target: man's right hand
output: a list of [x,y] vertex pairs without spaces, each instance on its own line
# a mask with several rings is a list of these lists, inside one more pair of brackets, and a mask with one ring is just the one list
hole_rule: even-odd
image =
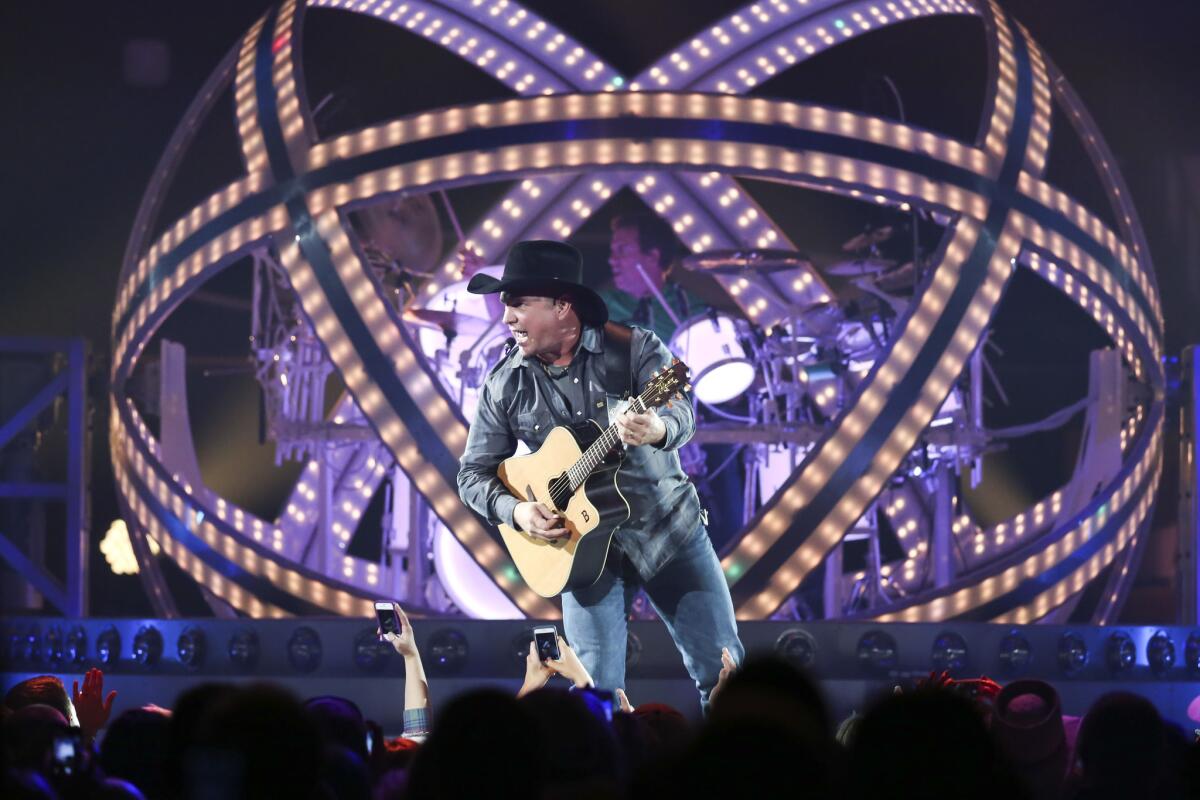
[[563,518],[552,511],[541,502],[528,502],[520,502],[514,509],[513,518],[514,524],[533,538],[551,542],[562,540],[570,535],[564,526]]

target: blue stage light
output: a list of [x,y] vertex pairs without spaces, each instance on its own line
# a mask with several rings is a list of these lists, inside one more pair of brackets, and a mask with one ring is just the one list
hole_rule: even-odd
[[1194,632],[1188,635],[1185,645],[1185,666],[1188,672],[1192,675],[1200,675],[1200,632]]
[[466,662],[469,651],[467,641],[463,634],[453,629],[441,629],[430,636],[426,649],[430,656],[431,661],[430,666],[431,670],[439,674],[447,675],[460,672]]
[[1032,661],[1032,648],[1028,640],[1024,635],[1014,631],[1002,637],[998,649],[998,657],[1002,672],[1009,676],[1015,676],[1021,674],[1028,668]]
[[957,673],[967,668],[969,656],[967,643],[960,634],[950,631],[942,631],[934,641],[931,652],[933,669],[937,671],[948,671],[952,673]]
[[1132,671],[1136,663],[1136,646],[1132,639],[1127,633],[1119,631],[1111,634],[1106,641],[1105,654],[1105,661],[1110,671],[1115,675],[1125,675]]
[[1175,664],[1176,655],[1175,646],[1169,635],[1165,631],[1159,630],[1149,639],[1146,648],[1147,659],[1151,670],[1156,676],[1162,676],[1168,673]]
[[812,668],[816,660],[818,648],[816,641],[809,633],[801,629],[796,628],[787,630],[777,638],[774,648],[776,655],[796,667],[802,669],[808,669]]
[[163,640],[161,634],[154,625],[144,625],[136,633],[132,643],[132,654],[135,661],[144,666],[153,666],[158,662],[163,650]]
[[1086,642],[1080,635],[1067,631],[1060,637],[1058,647],[1058,662],[1063,673],[1068,677],[1075,677],[1082,673],[1088,662],[1089,654]]
[[860,667],[869,672],[877,674],[883,674],[896,668],[898,661],[898,649],[895,639],[889,634],[881,630],[874,630],[864,634],[859,640],[857,647],[857,659]]
[[189,626],[178,636],[176,649],[179,662],[186,667],[193,670],[200,668],[204,662],[206,654],[206,638],[204,632],[196,626]]
[[82,626],[76,625],[70,631],[67,635],[65,644],[64,653],[67,662],[72,663],[80,663],[86,660],[87,656],[87,646],[88,640],[86,631]]
[[96,640],[96,657],[99,662],[107,666],[115,665],[120,659],[121,637],[115,627],[110,626],[99,634]]
[[260,647],[257,634],[249,629],[244,629],[233,634],[230,639],[227,651],[229,659],[234,668],[240,671],[250,671],[257,665],[260,653]]
[[394,650],[390,642],[380,639],[374,628],[365,628],[356,635],[353,645],[353,658],[357,667],[364,672],[375,673],[381,671],[387,664]]
[[307,626],[301,626],[294,631],[287,644],[287,658],[292,667],[298,671],[306,673],[311,672],[319,667],[322,657],[322,646],[320,638],[315,630]]

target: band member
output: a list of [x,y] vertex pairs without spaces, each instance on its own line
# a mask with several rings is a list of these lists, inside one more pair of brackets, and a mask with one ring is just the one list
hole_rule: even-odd
[[[718,288],[715,297],[711,285],[702,297],[690,288],[705,289],[704,283],[686,289],[678,279],[687,276],[675,261],[679,248],[678,240],[670,226],[658,216],[643,212],[616,215],[612,218],[609,262],[612,273],[612,285],[600,291],[614,321],[650,328],[665,342],[675,347],[682,343],[671,343],[678,324],[715,306],[729,311],[730,305]],[[692,442],[681,448],[679,455],[685,472],[698,486],[702,504],[711,523],[709,530],[715,543],[721,544],[733,537],[743,524],[745,471],[732,445],[702,445]],[[686,361],[687,353],[680,349],[676,353]]]
[[612,285],[600,291],[614,321],[649,328],[664,342],[669,342],[679,323],[703,309],[697,299],[672,279],[677,240],[670,226],[659,217],[643,213],[618,215],[612,219],[609,262],[612,272]]
[[[635,593],[642,586],[666,625],[705,701],[719,678],[723,646],[740,662],[743,654],[727,584],[702,521],[696,490],[680,467],[677,449],[694,434],[695,424],[690,402],[678,402],[660,411],[615,413],[613,418],[626,451],[617,482],[630,508],[630,519],[617,530],[603,575],[592,586],[562,595],[565,634],[598,687],[612,689],[625,686],[626,622]],[[582,258],[576,249],[563,242],[533,241],[517,243],[508,256],[501,279],[479,273],[467,285],[470,292],[499,295],[504,305],[504,320],[516,344],[493,368],[482,388],[458,475],[459,491],[464,502],[494,524],[507,523],[542,541],[557,541],[569,535],[561,518],[541,502],[520,502],[496,475],[499,464],[514,453],[518,439],[536,451],[554,426],[577,424],[589,418],[608,428],[617,400],[606,392],[603,326],[609,315],[603,299],[582,284]],[[639,388],[672,357],[653,331],[632,329],[631,361]]]

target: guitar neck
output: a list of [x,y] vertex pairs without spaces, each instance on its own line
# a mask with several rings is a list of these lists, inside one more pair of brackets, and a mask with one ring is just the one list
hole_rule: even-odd
[[[572,492],[582,485],[592,473],[603,461],[619,441],[617,427],[614,422],[604,431],[567,471]],[[632,399],[629,407],[640,413],[645,412],[648,407],[645,400],[648,391]]]

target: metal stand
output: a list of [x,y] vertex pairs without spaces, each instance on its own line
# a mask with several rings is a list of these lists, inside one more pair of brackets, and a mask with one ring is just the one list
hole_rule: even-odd
[[66,507],[65,584],[45,569],[44,560],[44,537],[35,537],[32,531],[0,530],[0,555],[23,581],[67,616],[83,617],[88,611],[88,560],[90,533],[88,494],[90,478],[89,408],[86,391],[86,376],[89,347],[84,339],[0,338],[0,358],[13,362],[52,362],[53,377],[5,419],[0,419],[0,451],[11,445],[18,436],[32,426],[40,433],[37,424],[39,416],[58,399],[65,398],[67,451],[66,476],[62,483],[33,481],[31,474],[16,476],[15,480],[0,480],[0,501],[30,501],[40,504],[50,500],[65,502]]

